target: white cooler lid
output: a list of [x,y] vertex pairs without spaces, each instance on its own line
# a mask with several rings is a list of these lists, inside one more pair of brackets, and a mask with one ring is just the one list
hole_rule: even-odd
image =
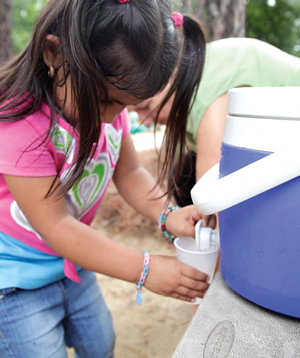
[[228,114],[234,116],[239,116],[273,118],[289,118],[300,119],[300,86],[298,87],[243,87],[231,89],[228,91],[227,110]]

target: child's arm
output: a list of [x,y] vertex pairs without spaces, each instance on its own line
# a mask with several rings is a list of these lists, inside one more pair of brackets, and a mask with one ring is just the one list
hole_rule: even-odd
[[[122,141],[120,157],[113,178],[119,192],[128,203],[140,213],[152,221],[158,224],[158,219],[160,214],[167,205],[165,197],[162,197],[163,193],[161,189],[157,187],[153,190],[156,182],[147,170],[139,165],[135,149],[129,134]],[[201,219],[202,216],[193,205],[177,210],[169,214],[166,223],[168,231],[176,236],[194,236],[194,224]]]
[[[5,180],[13,196],[32,227],[42,236],[47,245],[63,257],[82,267],[118,278],[133,282],[137,282],[139,278],[138,272],[142,269],[143,255],[133,250],[127,249],[102,235],[90,227],[80,222],[69,215],[64,198],[52,197],[48,199],[43,198],[54,178],[50,177],[29,178],[4,175]],[[123,267],[123,273],[118,269],[118,265]]]
[[198,128],[197,137],[196,176],[196,182],[211,168],[221,160],[221,149],[226,116],[227,112],[227,94],[223,94],[214,101],[206,110],[201,120]]
[[[48,199],[44,199],[45,194],[52,183],[53,177],[32,178],[4,175],[5,180],[14,198],[31,225],[43,238],[46,243],[55,251],[63,257],[84,268],[113,277],[135,283],[138,283],[143,267],[143,255],[139,252],[116,243],[90,227],[78,221],[69,215],[64,199],[54,196]],[[190,301],[192,297],[202,297],[208,286],[206,282],[206,275],[178,262],[172,258],[152,255],[151,260],[149,274],[146,281],[146,287],[157,293]]]
[[[163,193],[161,189],[157,187],[153,190],[156,182],[147,170],[139,165],[135,149],[130,136],[123,138],[120,156],[117,167],[114,174],[114,181],[120,193],[127,202],[139,212],[154,222],[158,222],[159,215],[166,206],[166,199],[162,197]],[[152,258],[148,277],[146,281],[145,286],[158,293],[157,289],[160,287],[160,281],[154,281],[160,279],[163,283],[164,279],[167,286],[172,279],[176,282],[181,274],[184,282],[186,280],[192,283],[194,272],[188,271],[192,268],[184,265],[180,268],[177,261],[172,257],[165,257],[165,269],[154,261],[158,256]],[[204,217],[192,205],[169,213],[166,223],[168,231],[176,236],[194,236],[195,228],[195,223]],[[172,297],[178,297],[173,292]],[[207,278],[203,276],[203,281]],[[203,298],[204,290],[201,295]],[[169,277],[166,280],[165,275]],[[206,285],[205,281],[202,282]]]

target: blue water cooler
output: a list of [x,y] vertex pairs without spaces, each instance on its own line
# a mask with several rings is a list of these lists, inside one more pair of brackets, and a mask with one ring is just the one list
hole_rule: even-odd
[[255,87],[231,89],[228,93],[228,109],[223,140],[221,161],[201,178],[192,190],[191,194],[194,203],[202,214],[219,213],[220,244],[221,260],[220,266],[222,275],[230,288],[247,299],[261,306],[286,315],[300,318],[300,108],[300,87]]

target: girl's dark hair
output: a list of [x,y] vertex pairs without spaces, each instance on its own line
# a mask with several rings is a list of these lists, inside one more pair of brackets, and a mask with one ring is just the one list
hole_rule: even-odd
[[[188,117],[198,89],[202,75],[205,59],[205,46],[208,41],[208,36],[200,22],[191,16],[185,15],[183,23],[183,40],[181,46],[180,57],[177,66],[175,78],[169,91],[159,107],[155,122],[157,123],[160,111],[174,94],[174,100],[166,125],[166,133],[164,139],[164,145],[165,151],[160,153],[160,159],[163,155],[162,165],[157,183],[162,183],[167,173],[168,185],[168,201],[176,191],[180,197],[182,190],[177,185],[179,176],[182,173],[186,152],[191,152],[186,145],[186,130]],[[190,166],[191,164],[190,177],[194,172],[192,156],[190,156]]]
[[[169,163],[173,161],[177,145],[181,152],[185,146],[185,128],[191,99],[200,79],[204,60],[205,40],[202,30],[197,22],[186,16],[184,17],[183,40],[181,40],[180,31],[174,29],[168,0],[134,0],[121,4],[115,0],[49,0],[37,21],[31,40],[23,52],[0,69],[0,120],[11,121],[21,120],[39,109],[43,101],[49,105],[51,112],[49,135],[57,121],[53,83],[48,74],[48,69],[44,62],[43,56],[46,36],[51,34],[59,38],[60,42],[56,50],[61,59],[64,78],[58,85],[63,86],[70,75],[71,84],[73,112],[77,117],[77,128],[80,134],[79,149],[75,167],[63,182],[63,193],[67,192],[81,176],[93,147],[93,143],[97,143],[101,132],[101,116],[99,110],[100,96],[103,105],[108,106],[108,83],[141,99],[149,98],[164,88],[176,69],[175,81],[167,97],[171,96],[176,89],[174,105],[170,115],[166,136],[166,161],[161,171],[165,174]],[[55,190],[52,185],[48,194]]]

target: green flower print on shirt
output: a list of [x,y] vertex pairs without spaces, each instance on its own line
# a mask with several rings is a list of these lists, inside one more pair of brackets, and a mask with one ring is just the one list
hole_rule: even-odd
[[[102,163],[98,163],[94,168],[91,173],[86,168],[84,171],[81,179],[79,184],[73,188],[74,196],[77,202],[80,206],[91,201],[95,196],[98,189],[102,181],[105,174],[105,165]],[[81,189],[81,193],[79,193],[79,188]]]
[[57,153],[60,153],[66,155],[66,159],[67,163],[71,163],[73,159],[74,155],[75,147],[75,138],[70,135],[72,134],[69,133],[59,125],[56,125],[56,129],[51,136],[51,139],[55,147]]
[[93,159],[87,164],[80,180],[69,192],[66,197],[68,209],[71,215],[78,219],[80,219],[93,207],[103,194],[111,178],[112,170],[108,153],[101,153],[97,159],[98,160]]
[[106,135],[108,139],[107,143],[109,151],[111,155],[112,160],[114,164],[116,163],[119,157],[120,147],[121,149],[122,134],[122,130],[117,130],[110,124],[106,124],[105,129]]

